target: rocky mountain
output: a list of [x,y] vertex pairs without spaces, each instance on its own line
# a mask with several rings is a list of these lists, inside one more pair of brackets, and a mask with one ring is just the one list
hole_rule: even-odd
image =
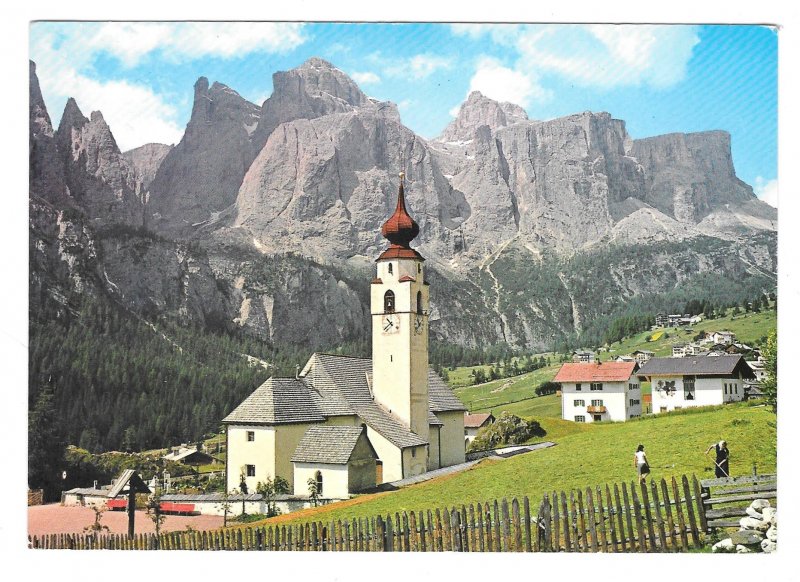
[[645,295],[652,305],[687,285],[709,294],[709,286],[695,283],[710,273],[745,289],[775,286],[776,211],[754,197],[752,189],[735,177],[728,134],[721,131],[631,139],[623,122],[606,113],[583,113],[545,121],[529,119],[523,108],[472,93],[439,138],[427,141],[404,126],[395,105],[368,98],[348,76],[328,62],[314,58],[293,70],[273,74],[274,93],[259,107],[226,86],[201,78],[195,85],[193,111],[182,140],[174,147],[152,144],[121,154],[103,117],[95,111],[88,120],[71,99],[54,133],[31,66],[31,193],[54,204],[32,217],[32,247],[41,289],[75,290],[75,281],[111,296],[137,313],[227,329],[238,329],[273,343],[330,343],[367,337],[367,290],[372,260],[384,245],[378,230],[394,205],[400,169],[406,173],[407,204],[420,227],[419,250],[427,258],[433,286],[431,330],[437,340],[471,346],[507,342],[517,347],[549,347],[566,336],[584,333],[603,317],[610,317]]

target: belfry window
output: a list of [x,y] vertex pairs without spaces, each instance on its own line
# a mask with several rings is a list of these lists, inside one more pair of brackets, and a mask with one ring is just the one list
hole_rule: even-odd
[[388,263],[388,274],[393,274],[393,267],[392,263]]
[[423,314],[422,299],[422,295],[421,291],[417,291],[417,314]]
[[388,290],[384,296],[384,312],[395,312],[395,296],[392,290]]

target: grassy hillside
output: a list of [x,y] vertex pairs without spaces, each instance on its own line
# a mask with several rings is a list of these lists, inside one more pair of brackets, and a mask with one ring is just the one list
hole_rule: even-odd
[[[534,389],[543,382],[552,380],[561,364],[557,363],[517,377],[506,378],[471,386],[467,385],[473,370],[481,366],[463,367],[450,371],[448,382],[471,412],[492,412],[496,415],[505,410],[523,417],[535,417],[538,421],[543,417],[560,417],[560,401],[556,396],[535,397]],[[709,319],[692,326],[691,330],[667,328],[656,341],[647,341],[648,336],[656,336],[657,332],[646,331],[625,339],[610,346],[609,351],[600,353],[600,360],[607,361],[640,349],[651,350],[661,357],[672,355],[672,344],[689,342],[701,331],[711,332],[725,330],[733,331],[739,340],[751,346],[761,344],[768,333],[777,327],[776,311],[773,309],[756,313],[741,314],[737,316],[728,315],[722,318]],[[643,393],[649,393],[649,383],[644,383]],[[554,361],[553,354],[546,354]],[[490,366],[483,366],[486,371]]]
[[[544,493],[636,479],[631,459],[637,444],[644,443],[651,464],[653,478],[696,474],[699,478],[713,476],[713,460],[703,453],[708,445],[724,437],[728,441],[731,452],[731,469],[733,474],[749,473],[755,462],[760,473],[774,472],[776,468],[776,416],[762,407],[735,404],[711,409],[698,409],[649,417],[623,423],[586,424],[575,431],[551,437],[558,443],[554,447],[500,461],[485,460],[469,470],[391,492],[359,496],[347,502],[286,515],[268,521],[295,522],[351,518],[480,502],[497,498],[528,497],[537,503]],[[545,425],[557,429],[559,420]]]

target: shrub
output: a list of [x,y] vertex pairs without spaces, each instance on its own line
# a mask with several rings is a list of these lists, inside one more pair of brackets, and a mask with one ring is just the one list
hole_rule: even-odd
[[536,420],[525,420],[505,410],[493,423],[479,430],[478,434],[469,447],[468,452],[490,450],[505,445],[521,444],[534,437],[540,437],[547,434]]
[[550,381],[545,381],[535,388],[535,395],[540,396],[555,394],[560,388],[560,384]]

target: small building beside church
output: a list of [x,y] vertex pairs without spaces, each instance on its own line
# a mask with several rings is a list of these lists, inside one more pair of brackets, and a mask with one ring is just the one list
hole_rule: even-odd
[[419,227],[406,210],[402,173],[396,208],[380,231],[390,244],[376,260],[376,275],[371,284],[372,359],[314,353],[295,378],[269,378],[223,419],[227,436],[226,490],[238,489],[243,480],[249,492],[254,491],[258,482],[279,476],[287,480],[294,493],[308,492],[308,479],[314,479],[322,489],[321,499],[338,499],[372,486],[422,474],[427,471],[464,462],[464,406],[442,379],[429,367],[428,352],[430,302],[423,257],[409,244],[419,234]]

